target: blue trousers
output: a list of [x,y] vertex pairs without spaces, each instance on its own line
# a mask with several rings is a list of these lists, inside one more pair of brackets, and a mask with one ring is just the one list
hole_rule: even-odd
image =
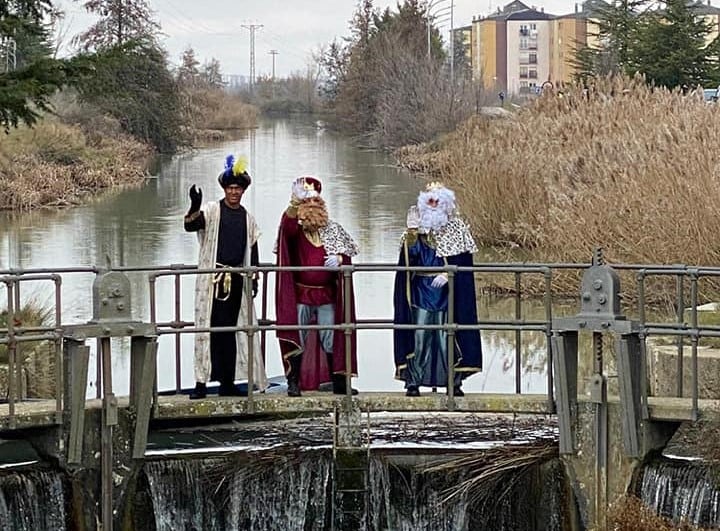
[[[302,304],[297,304],[298,324],[299,326],[308,325],[314,317],[319,325],[334,325],[335,308],[335,304],[326,304],[317,306],[313,306]],[[333,351],[333,347],[334,329],[326,329],[324,330],[318,330],[320,342],[324,352],[330,355]],[[306,329],[300,329],[300,337],[301,345],[304,347],[308,334],[311,331]]]

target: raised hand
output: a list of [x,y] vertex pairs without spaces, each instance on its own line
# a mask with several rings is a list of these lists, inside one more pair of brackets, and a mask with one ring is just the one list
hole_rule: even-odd
[[191,201],[191,205],[189,213],[191,214],[200,210],[202,202],[202,191],[200,188],[196,188],[196,185],[193,184],[189,191],[189,196]]
[[448,283],[448,279],[446,275],[444,274],[438,274],[438,275],[434,277],[431,283],[431,286],[435,288],[441,288],[447,284]]

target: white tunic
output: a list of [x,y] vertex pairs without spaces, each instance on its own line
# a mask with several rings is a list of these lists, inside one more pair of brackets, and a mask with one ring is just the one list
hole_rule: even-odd
[[[198,231],[197,235],[200,246],[198,265],[199,269],[215,269],[220,220],[220,203],[216,201],[204,204],[202,208],[205,220],[205,229]],[[209,328],[213,297],[212,274],[198,274],[196,278],[195,297],[195,325],[199,328]],[[206,383],[210,375],[211,368],[210,345],[210,333],[196,333],[195,342],[195,364],[194,369],[196,382]],[[248,381],[248,360],[249,346],[248,335],[243,331],[237,331],[236,336],[237,350],[235,372],[235,380]],[[261,390],[267,389],[268,384],[260,346],[260,334],[256,331],[253,335],[253,374],[254,384]],[[247,243],[243,267],[250,267],[251,249],[260,236],[258,227],[252,215],[247,212]],[[248,304],[243,291],[237,325],[241,326],[249,323],[258,324],[253,304],[250,308],[251,315],[248,315]]]

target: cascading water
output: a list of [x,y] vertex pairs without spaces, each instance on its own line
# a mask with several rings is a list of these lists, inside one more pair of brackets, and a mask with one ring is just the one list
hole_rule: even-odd
[[399,467],[382,458],[371,459],[371,484],[368,517],[368,529],[376,531],[394,530],[401,531],[434,530],[461,531],[483,530],[504,531],[560,531],[573,528],[569,524],[573,511],[569,510],[571,501],[562,493],[566,482],[561,464],[556,460],[534,466],[521,474],[504,473],[484,481],[483,492],[472,489],[451,495],[460,484],[471,477],[473,473],[461,470],[422,473],[413,467]]
[[61,531],[66,529],[65,497],[61,474],[57,472],[39,470],[27,471],[12,471],[0,472],[0,531],[33,531],[46,530]]
[[[332,457],[329,451],[316,451],[288,456],[277,454],[256,455],[254,459],[232,458],[161,459],[147,462],[145,466],[154,512],[155,531],[204,530],[212,531],[231,530],[270,531],[280,529],[294,531],[323,531],[332,529]],[[470,493],[446,499],[449,492],[467,476],[462,472],[419,472],[411,465],[399,465],[384,456],[371,456],[369,465],[368,500],[364,528],[370,531],[417,531],[428,530],[467,531],[477,529],[491,529],[498,531],[565,530],[567,500],[561,493],[563,488],[562,467],[556,464],[538,465],[521,476],[498,481],[494,498],[479,501]]]
[[199,530],[210,531],[251,529],[255,531],[272,531],[280,529],[291,531],[321,531],[327,528],[326,520],[330,509],[329,485],[331,462],[329,457],[313,452],[300,459],[286,459],[281,455],[257,457],[256,461],[238,461],[231,458],[158,460],[147,462],[145,468],[153,501],[156,531]]
[[717,469],[710,467],[706,464],[696,465],[688,461],[671,460],[663,458],[645,466],[636,492],[645,505],[654,509],[658,515],[670,518],[676,522],[685,521],[697,526],[716,528],[720,527],[720,477]]

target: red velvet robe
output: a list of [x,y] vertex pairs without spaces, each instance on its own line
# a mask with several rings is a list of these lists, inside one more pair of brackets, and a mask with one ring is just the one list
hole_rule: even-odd
[[[303,357],[300,379],[300,389],[305,390],[317,390],[321,383],[330,382],[328,367],[326,357],[321,348],[317,330],[311,330],[306,343],[306,347]],[[297,238],[306,238],[301,228],[297,223],[297,219],[290,217],[283,213],[279,229],[277,244],[277,266],[302,266],[307,258],[298,254]],[[281,271],[277,273],[276,288],[276,317],[278,325],[298,325],[295,271]],[[301,348],[299,330],[278,330],[277,335],[280,345],[286,376],[290,367],[288,358],[299,353]],[[335,330],[333,336],[333,365],[335,374],[346,374],[345,345],[345,334],[343,330]],[[338,271],[333,277],[335,285],[335,324],[344,324],[344,280],[342,272]],[[356,334],[354,330],[351,336],[351,375],[357,375]],[[351,322],[355,322],[355,313],[354,292],[351,284],[350,289]],[[342,254],[343,265],[351,265],[351,257]]]

